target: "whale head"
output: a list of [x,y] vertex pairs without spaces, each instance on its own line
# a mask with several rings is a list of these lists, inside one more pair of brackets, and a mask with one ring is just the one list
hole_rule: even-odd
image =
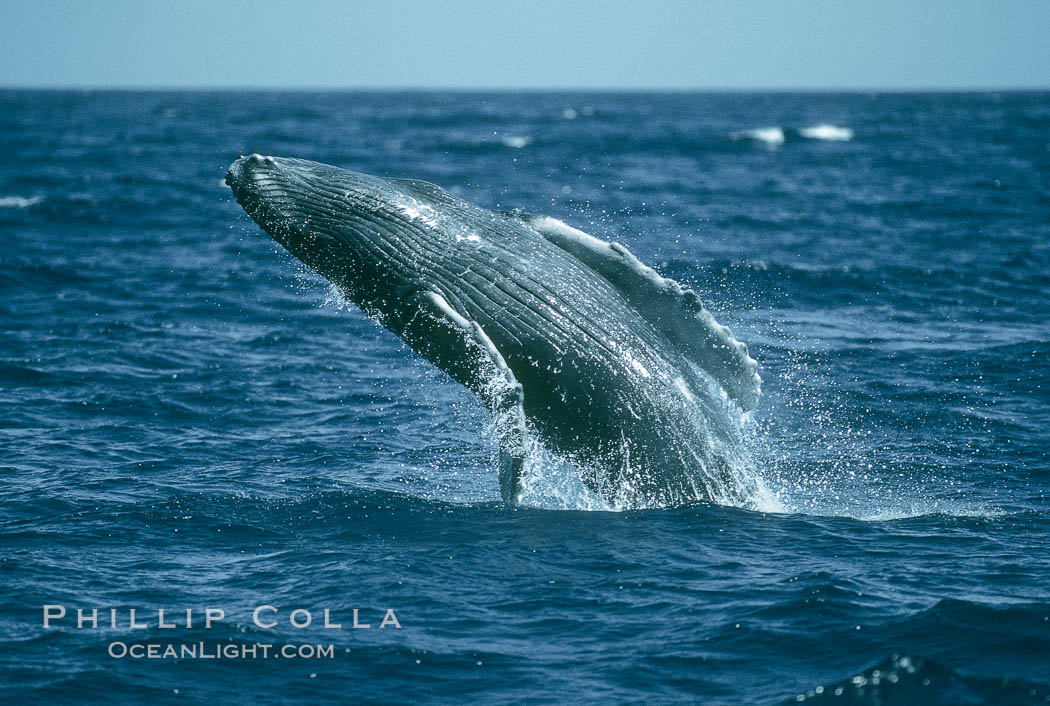
[[443,216],[430,204],[427,194],[413,192],[410,183],[384,179],[306,160],[252,154],[234,161],[225,177],[237,200],[252,219],[297,258],[337,285],[350,299],[372,313],[383,314],[388,298],[422,286],[422,279],[435,255],[447,246],[448,235],[435,221]]

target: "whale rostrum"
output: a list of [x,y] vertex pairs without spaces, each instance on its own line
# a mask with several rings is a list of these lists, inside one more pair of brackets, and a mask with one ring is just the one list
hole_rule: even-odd
[[432,184],[414,180],[380,178],[306,160],[252,155],[233,162],[225,179],[250,217],[293,255],[331,281],[342,294],[404,340],[408,346],[479,396],[496,421],[501,495],[508,504],[518,501],[527,471],[530,437],[573,464],[588,487],[609,503],[626,502],[634,506],[669,506],[700,500],[743,505],[753,493],[731,407],[747,412],[758,403],[761,381],[747,347],[714,319],[693,291],[647,267],[621,245],[600,240],[551,217],[496,212],[471,204]]

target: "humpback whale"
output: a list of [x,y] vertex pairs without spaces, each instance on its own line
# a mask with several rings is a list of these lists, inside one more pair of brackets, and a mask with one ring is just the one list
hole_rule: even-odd
[[494,417],[499,450],[499,480],[502,497],[509,504],[519,500],[532,439],[575,466],[586,485],[604,500],[642,506],[667,506],[699,501],[747,505],[752,494],[731,407],[748,412],[758,402],[761,381],[749,350],[711,316],[695,292],[653,271],[620,244],[603,241],[551,217],[490,211],[425,181],[381,178],[306,160],[253,154],[234,161],[225,177],[237,200],[254,221],[297,258],[332,282],[341,293],[448,375],[477,394]]

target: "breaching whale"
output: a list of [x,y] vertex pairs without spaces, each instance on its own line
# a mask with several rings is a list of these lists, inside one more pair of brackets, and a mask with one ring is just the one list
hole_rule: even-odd
[[343,295],[404,340],[408,346],[478,395],[496,419],[501,494],[508,504],[518,500],[531,439],[535,439],[580,470],[581,479],[604,500],[644,506],[670,506],[699,500],[731,504],[747,503],[753,491],[742,468],[740,440],[716,385],[744,412],[758,402],[761,382],[749,350],[711,316],[694,292],[648,268],[620,244],[604,242],[551,217],[494,212],[465,201],[424,181],[380,178],[306,160],[252,155],[234,161],[225,179],[249,216],[293,255],[331,281]]

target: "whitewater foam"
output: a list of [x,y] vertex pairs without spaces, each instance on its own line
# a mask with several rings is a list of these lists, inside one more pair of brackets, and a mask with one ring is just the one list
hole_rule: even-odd
[[534,140],[529,136],[506,136],[501,139],[502,145],[515,149],[520,149],[529,145]]
[[854,131],[847,127],[843,127],[825,123],[815,125],[803,128],[799,130],[799,134],[803,137],[810,139],[828,141],[850,141],[854,136]]
[[774,148],[779,146],[785,142],[785,134],[782,127],[777,126],[759,128],[737,131],[730,133],[730,139],[737,140],[750,140],[762,143],[769,147]]
[[36,196],[27,198],[19,196],[2,196],[0,199],[0,208],[16,208],[21,209],[28,208],[43,201],[43,196]]

